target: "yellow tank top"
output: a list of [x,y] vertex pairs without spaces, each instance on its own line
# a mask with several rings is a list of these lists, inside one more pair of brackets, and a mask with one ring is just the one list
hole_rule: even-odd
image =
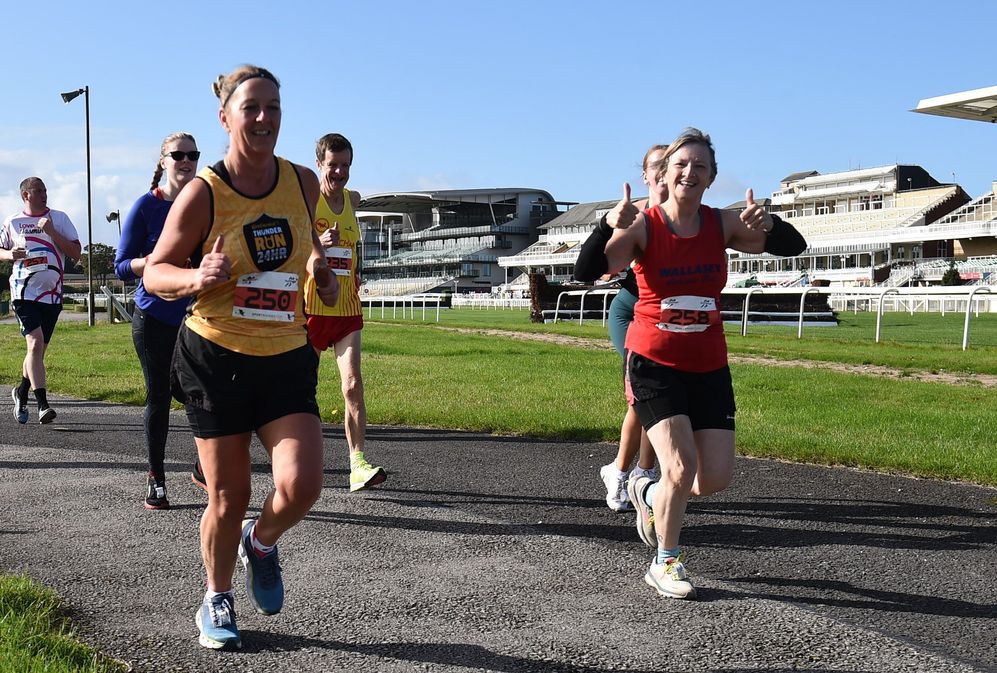
[[330,307],[323,303],[316,292],[314,279],[309,274],[305,282],[305,310],[310,315],[345,317],[356,316],[362,314],[362,307],[359,299],[357,281],[358,243],[360,236],[360,229],[353,209],[349,190],[343,189],[344,203],[341,214],[334,214],[324,196],[320,196],[316,210],[315,227],[319,235],[337,223],[340,234],[340,242],[338,246],[326,248],[328,263],[340,282],[340,293],[337,305]]
[[232,351],[256,356],[277,355],[307,344],[302,294],[307,263],[312,251],[311,219],[301,183],[293,164],[277,157],[278,176],[275,187],[267,194],[259,197],[247,197],[234,190],[213,166],[204,168],[197,174],[210,188],[212,203],[212,226],[207,239],[202,244],[201,255],[209,253],[219,234],[224,234],[223,252],[231,259],[231,278],[224,283],[197,294],[186,323],[189,328],[204,338]]

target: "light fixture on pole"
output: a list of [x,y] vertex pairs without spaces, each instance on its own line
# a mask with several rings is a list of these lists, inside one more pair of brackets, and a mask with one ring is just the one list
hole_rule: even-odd
[[120,210],[115,210],[110,212],[106,216],[107,223],[116,222],[117,224],[118,231],[120,239],[121,231],[121,227]]
[[92,266],[92,209],[91,184],[90,127],[89,87],[86,86],[77,90],[61,93],[62,100],[67,104],[82,94],[85,99],[86,160],[87,164],[87,214],[88,218],[87,263],[88,297],[88,325],[92,327],[95,323],[95,314]]
[[[117,223],[119,238],[119,244],[120,246],[121,228],[120,210],[116,210],[109,212],[106,216],[107,223],[115,222]],[[122,301],[125,301],[126,291],[126,284],[123,279],[121,283],[122,287]]]

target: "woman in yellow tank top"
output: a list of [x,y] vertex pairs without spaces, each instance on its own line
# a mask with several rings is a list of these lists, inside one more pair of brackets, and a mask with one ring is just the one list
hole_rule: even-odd
[[[184,404],[197,446],[209,501],[201,520],[201,545],[208,589],[195,617],[202,646],[217,649],[241,648],[241,636],[236,626],[232,578],[237,554],[246,568],[248,594],[256,611],[275,615],[283,606],[284,594],[276,546],[279,537],[304,517],[321,493],[323,470],[323,445],[315,395],[317,358],[305,335],[302,291],[306,270],[315,277],[319,298],[333,306],[339,295],[339,283],[330,270],[311,223],[320,190],[313,171],[274,156],[281,119],[279,82],[268,70],[254,66],[243,66],[215,81],[214,91],[220,102],[219,119],[231,142],[223,161],[203,170],[175,201],[146,269],[145,288],[166,299],[195,296],[191,311],[180,332],[171,377],[174,396]],[[262,504],[260,518],[243,520],[251,498],[250,440],[254,431],[271,456],[274,487]]]

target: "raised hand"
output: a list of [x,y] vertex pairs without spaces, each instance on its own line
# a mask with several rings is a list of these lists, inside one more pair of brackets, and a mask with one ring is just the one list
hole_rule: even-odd
[[741,220],[748,229],[755,230],[760,228],[767,232],[771,230],[773,223],[770,217],[764,209],[754,201],[753,193],[753,189],[747,188],[745,196],[746,206],[739,216]]
[[213,287],[229,280],[231,267],[231,262],[227,255],[223,252],[224,236],[220,234],[216,239],[210,252],[203,257],[197,270],[196,279],[198,291]]
[[38,226],[42,231],[44,233],[51,236],[54,230],[54,225],[50,217],[42,217],[37,222]]
[[606,216],[606,222],[611,228],[618,229],[626,229],[632,225],[640,211],[631,201],[631,189],[629,183],[624,183],[624,196],[618,203]]
[[336,222],[319,236],[320,243],[325,248],[338,246],[340,242],[340,233],[338,229],[338,222]]

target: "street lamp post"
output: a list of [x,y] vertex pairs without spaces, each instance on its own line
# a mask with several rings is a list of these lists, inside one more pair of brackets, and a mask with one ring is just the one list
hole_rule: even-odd
[[67,104],[82,94],[85,99],[85,121],[87,176],[87,213],[88,217],[87,264],[88,294],[88,326],[93,327],[95,323],[95,314],[92,266],[92,209],[91,186],[90,123],[89,87],[87,86],[74,91],[66,92],[60,94],[63,100]]
[[[120,246],[121,230],[121,225],[120,210],[115,210],[110,212],[105,216],[108,223],[116,221],[119,235],[119,244]],[[124,280],[122,280],[122,302],[124,302],[126,298],[126,284]]]

